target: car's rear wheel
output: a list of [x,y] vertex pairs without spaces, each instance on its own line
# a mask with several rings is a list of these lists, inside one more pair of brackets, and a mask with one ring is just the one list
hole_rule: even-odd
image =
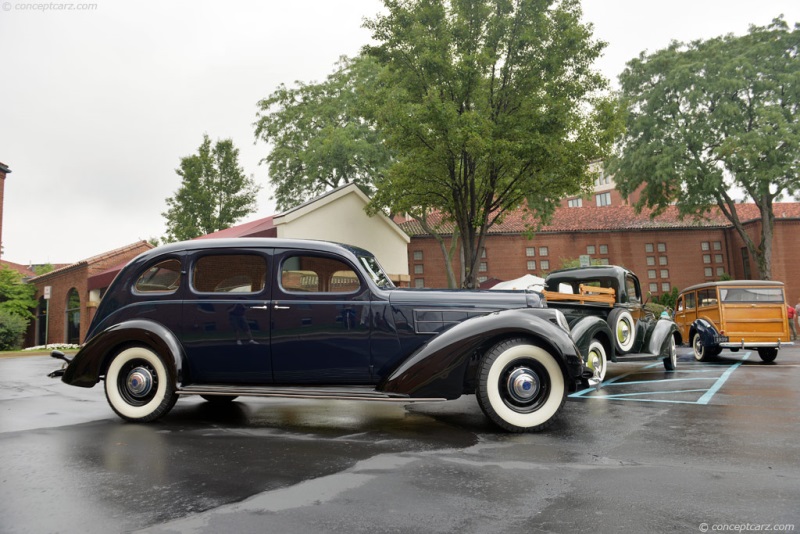
[[666,342],[667,344],[667,356],[663,360],[663,364],[666,370],[670,371],[674,371],[677,367],[677,350],[676,348],[675,337],[671,334]]
[[476,394],[479,405],[489,419],[502,428],[514,432],[530,432],[543,430],[552,424],[565,401],[567,388],[563,373],[555,357],[546,350],[522,338],[514,338],[499,343],[490,349],[481,360],[478,372],[478,382]]
[[695,360],[700,361],[709,361],[720,352],[715,352],[716,347],[707,347],[703,345],[701,335],[699,332],[694,334],[692,345]]
[[226,404],[231,402],[235,400],[239,396],[233,395],[200,395],[203,399],[209,402],[217,404]]
[[603,381],[606,374],[607,366],[607,358],[605,349],[601,342],[595,338],[591,341],[587,355],[587,360],[586,365],[592,372],[592,379],[597,381],[598,383]]
[[777,348],[759,348],[758,353],[761,359],[765,362],[772,362],[776,359],[778,352]]
[[630,352],[634,347],[636,331],[634,320],[630,312],[624,309],[619,308],[614,310],[609,314],[608,321],[610,327],[614,333],[615,343],[618,352],[624,354]]
[[125,349],[114,356],[107,370],[105,380],[105,393],[110,406],[123,419],[134,422],[149,422],[157,419],[167,413],[175,404],[177,396],[166,366],[162,358],[150,349],[142,346],[134,346]]

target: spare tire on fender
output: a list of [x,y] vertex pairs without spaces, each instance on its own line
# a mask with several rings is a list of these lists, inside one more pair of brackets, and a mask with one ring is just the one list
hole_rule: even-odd
[[636,331],[634,319],[629,311],[623,308],[615,308],[609,315],[607,321],[613,333],[616,349],[619,353],[624,354],[630,352],[633,348],[635,343]]

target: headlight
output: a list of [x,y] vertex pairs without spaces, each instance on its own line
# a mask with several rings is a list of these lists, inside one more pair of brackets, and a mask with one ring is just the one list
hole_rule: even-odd
[[564,330],[568,333],[570,332],[570,327],[566,318],[564,314],[559,310],[554,310],[557,324]]

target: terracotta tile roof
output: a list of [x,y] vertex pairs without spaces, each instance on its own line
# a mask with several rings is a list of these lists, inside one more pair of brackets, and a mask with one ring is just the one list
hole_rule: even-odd
[[143,246],[150,248],[154,248],[152,244],[142,240],[119,248],[108,251],[57,269],[37,277],[33,279],[39,281],[64,272],[83,266],[90,266],[93,264],[112,257],[132,251]]
[[[623,231],[653,229],[724,228],[733,226],[718,209],[714,208],[704,217],[698,220],[690,217],[680,219],[676,206],[671,206],[661,215],[651,218],[651,211],[645,210],[637,214],[633,207],[626,205],[618,206],[569,208],[563,207],[557,209],[551,222],[539,229],[536,233],[557,233],[583,231]],[[496,224],[489,230],[489,234],[515,234],[524,233],[530,225],[529,217],[524,209],[520,209],[508,214],[501,223]],[[777,219],[800,219],[800,202],[776,203],[772,207]],[[742,222],[752,221],[760,219],[760,213],[756,204],[738,204],[737,211]],[[400,217],[395,220],[409,236],[428,235],[417,221]],[[439,231],[444,235],[451,235],[455,226],[450,222],[441,223],[441,214],[435,212],[429,219],[429,224],[440,227]]]
[[196,239],[231,238],[262,235],[274,229],[273,216],[270,216],[235,226],[195,238]]
[[36,276],[35,272],[27,266],[4,260],[0,260],[0,265],[7,267],[21,274],[25,278],[31,278]]

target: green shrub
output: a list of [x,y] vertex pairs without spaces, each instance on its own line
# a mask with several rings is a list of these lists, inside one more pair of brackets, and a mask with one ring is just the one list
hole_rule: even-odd
[[28,326],[28,320],[17,315],[0,309],[0,350],[18,350],[21,346],[22,342],[22,338]]

